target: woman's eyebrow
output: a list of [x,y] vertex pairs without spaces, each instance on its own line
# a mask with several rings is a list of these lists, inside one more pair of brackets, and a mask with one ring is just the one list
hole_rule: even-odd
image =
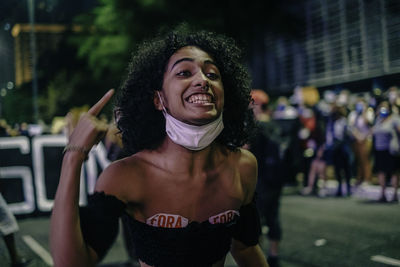
[[[171,72],[173,68],[178,64],[185,61],[193,62],[195,60],[192,58],[181,58],[174,62],[174,63],[171,68]],[[206,60],[205,59],[204,64],[211,64],[217,67],[216,63],[214,61],[210,60]]]
[[172,65],[171,70],[178,64],[181,62],[186,61],[194,62],[193,61],[195,60],[192,58],[182,58],[180,59],[179,59]]

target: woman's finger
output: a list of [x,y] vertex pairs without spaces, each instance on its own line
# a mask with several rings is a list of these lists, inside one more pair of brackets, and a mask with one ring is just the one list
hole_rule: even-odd
[[[100,120],[96,117],[90,114],[87,113],[82,115],[82,116],[85,120],[90,121],[90,123],[93,127],[95,131],[100,132],[104,132],[108,130],[109,126],[109,124],[105,122]],[[86,128],[88,128],[87,125]]]
[[95,116],[97,116],[103,108],[108,102],[111,98],[114,93],[114,89],[110,89],[98,102],[89,109],[88,114]]

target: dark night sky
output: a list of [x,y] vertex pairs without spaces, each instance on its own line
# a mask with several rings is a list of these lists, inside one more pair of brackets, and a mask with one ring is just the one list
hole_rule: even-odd
[[[34,0],[36,8],[36,22],[55,23],[67,23],[71,21],[71,18],[77,14],[88,10],[96,4],[97,0],[71,0],[67,1],[57,0]],[[29,21],[27,7],[28,0],[2,0],[0,3],[0,22],[3,26],[6,23],[14,24],[15,23],[25,23]]]

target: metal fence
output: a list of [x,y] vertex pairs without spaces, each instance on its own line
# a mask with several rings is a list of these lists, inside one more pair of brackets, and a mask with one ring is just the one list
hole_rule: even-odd
[[298,38],[266,35],[264,41],[266,52],[265,58],[266,70],[265,76],[267,89],[271,92],[289,92],[297,85],[313,85],[319,87],[327,86],[386,75],[400,73],[400,0],[308,0],[300,12],[304,12],[304,26],[302,31],[298,34]]

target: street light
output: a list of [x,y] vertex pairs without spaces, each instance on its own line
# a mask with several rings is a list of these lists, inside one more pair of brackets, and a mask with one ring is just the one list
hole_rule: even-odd
[[32,74],[32,86],[33,100],[32,98],[33,104],[33,108],[34,122],[37,123],[39,118],[38,113],[38,103],[37,101],[38,89],[37,72],[36,67],[37,63],[36,46],[36,37],[34,27],[35,19],[34,0],[27,0],[28,2],[28,8],[30,27],[30,48],[31,52]]

